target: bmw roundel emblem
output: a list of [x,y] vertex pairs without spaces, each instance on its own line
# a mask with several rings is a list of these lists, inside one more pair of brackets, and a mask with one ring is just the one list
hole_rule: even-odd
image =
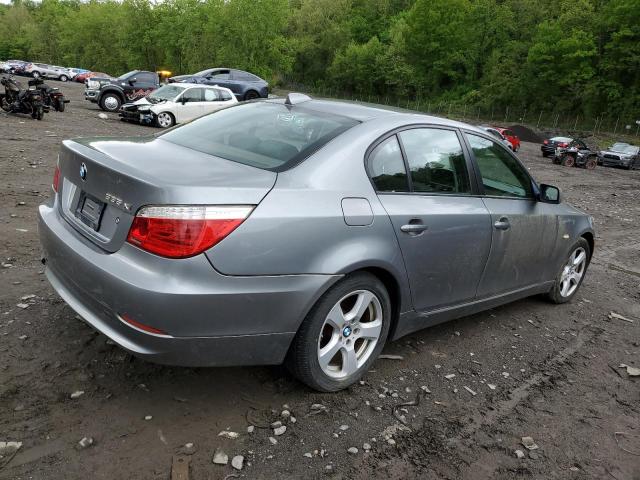
[[83,181],[86,180],[87,174],[87,167],[85,163],[83,162],[80,167],[80,176]]

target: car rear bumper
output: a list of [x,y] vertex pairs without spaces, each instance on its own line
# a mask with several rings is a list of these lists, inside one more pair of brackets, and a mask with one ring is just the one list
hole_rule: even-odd
[[548,145],[544,145],[544,143],[541,147],[541,150],[544,154],[551,155],[555,154],[556,149],[554,146]]
[[[39,233],[46,263],[46,275],[52,286],[68,305],[90,325],[136,356],[159,363],[184,366],[217,366],[275,364],[281,363],[301,321],[323,291],[340,277],[332,275],[306,275],[235,277],[220,275],[203,255],[181,260],[169,260],[149,254],[125,243],[118,252],[109,254],[92,245],[65,220],[60,216],[57,204],[38,207]],[[123,321],[123,314],[142,324],[164,331],[166,335],[148,333]]]

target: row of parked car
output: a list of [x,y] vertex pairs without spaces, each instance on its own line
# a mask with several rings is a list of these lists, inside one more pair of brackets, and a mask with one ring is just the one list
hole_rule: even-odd
[[0,73],[8,73],[14,75],[18,75],[29,76],[37,79],[42,78],[57,80],[64,82],[74,80],[83,82],[87,75],[93,73],[88,70],[79,68],[65,67],[36,62],[29,62],[21,60],[7,60],[5,61],[0,61]]
[[562,136],[558,136],[543,140],[541,147],[542,157],[552,157],[554,163],[561,164],[565,166],[575,166],[593,169],[597,165],[616,167],[621,167],[627,169],[640,169],[640,147],[624,142],[616,142],[607,149],[603,150],[595,150],[589,147],[583,139]]
[[190,75],[168,76],[166,72],[156,72],[136,70],[124,74],[117,78],[105,77],[93,77],[86,80],[85,99],[99,105],[101,109],[111,112],[118,112],[124,120],[167,128],[190,120],[238,102],[268,97],[268,83],[256,75],[236,69],[224,68],[212,68]]

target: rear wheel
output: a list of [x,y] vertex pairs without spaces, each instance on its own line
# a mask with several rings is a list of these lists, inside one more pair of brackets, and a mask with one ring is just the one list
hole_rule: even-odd
[[251,90],[247,92],[246,91],[244,98],[245,102],[247,100],[251,100],[255,99],[259,97],[258,93],[255,91]]
[[547,295],[548,299],[557,304],[565,303],[571,300],[577,292],[583,280],[589,264],[591,254],[589,244],[584,238],[580,238],[571,249],[568,257],[562,266],[557,276],[553,286]]
[[39,107],[35,107],[34,111],[32,113],[32,118],[38,120],[42,120],[44,116],[44,108],[41,106],[37,106]]
[[156,121],[157,125],[161,128],[169,128],[175,125],[175,119],[173,115],[171,113],[167,112],[163,112],[159,114],[158,113]]
[[575,158],[571,155],[564,155],[561,160],[562,165],[567,167],[571,167],[575,166]]
[[62,112],[66,111],[65,110],[65,99],[64,97],[60,97],[57,101],[57,107],[58,105],[57,111]]
[[310,312],[299,329],[288,353],[286,363],[293,375],[312,388],[320,391],[331,392],[346,388],[361,378],[375,360],[384,346],[389,330],[391,318],[391,304],[388,292],[380,280],[371,274],[362,272],[347,277],[327,291]]
[[597,164],[597,161],[595,157],[589,157],[585,163],[584,168],[588,170],[592,170],[596,168]]

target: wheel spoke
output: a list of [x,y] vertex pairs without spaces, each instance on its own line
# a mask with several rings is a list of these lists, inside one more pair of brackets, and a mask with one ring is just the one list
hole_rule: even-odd
[[573,260],[573,265],[575,266],[579,265],[584,261],[586,257],[586,253],[583,251],[576,251],[574,255],[575,255],[574,259]]
[[346,320],[351,321],[356,320],[360,320],[369,307],[374,297],[372,293],[367,291],[363,291],[358,293],[358,297],[354,306],[345,316]]
[[570,284],[570,283],[569,279],[564,279],[561,283],[561,288],[560,292],[562,296],[567,296]]
[[380,335],[382,327],[382,323],[379,319],[372,322],[368,322],[360,323],[358,328],[360,329],[359,337],[363,338],[378,339]]
[[322,369],[326,369],[331,361],[336,355],[342,347],[339,335],[334,335],[327,345],[319,351],[318,358],[320,365]]
[[352,345],[347,346],[341,350],[342,356],[342,373],[347,376],[353,374],[358,368],[358,362],[356,353]]
[[326,322],[339,331],[341,331],[346,322],[345,316],[342,310],[340,303],[338,303],[332,308],[327,317]]

